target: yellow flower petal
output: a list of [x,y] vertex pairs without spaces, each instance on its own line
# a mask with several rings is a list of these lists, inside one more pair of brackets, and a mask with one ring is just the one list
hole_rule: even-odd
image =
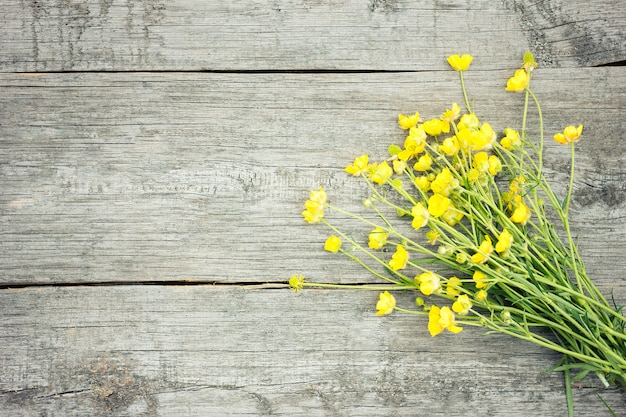
[[342,241],[339,237],[332,235],[334,236],[331,236],[325,241],[324,248],[327,251],[334,253],[338,252],[341,247],[342,243]]
[[468,54],[464,54],[460,56],[456,54],[448,56],[447,61],[452,68],[456,71],[463,71],[467,70],[474,57]]
[[396,301],[393,295],[386,291],[380,294],[379,299],[376,305],[376,309],[377,311],[376,315],[386,315],[392,312],[396,305]]

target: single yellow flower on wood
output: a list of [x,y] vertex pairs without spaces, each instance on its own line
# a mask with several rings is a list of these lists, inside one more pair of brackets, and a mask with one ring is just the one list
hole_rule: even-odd
[[460,56],[456,54],[448,56],[447,61],[452,68],[456,71],[463,71],[467,70],[473,60],[473,56],[468,54],[464,54]]
[[451,204],[451,200],[443,195],[436,193],[431,196],[428,201],[428,210],[429,214],[436,218],[441,217]]
[[428,222],[429,218],[429,212],[420,201],[415,206],[413,206],[411,214],[413,217],[412,225],[414,229],[418,229],[425,226]]
[[392,270],[397,271],[406,267],[409,258],[409,254],[403,246],[397,244],[397,251],[392,255],[392,259],[388,262]]
[[455,324],[454,313],[449,309],[451,308],[445,306],[441,308],[433,306],[429,312],[429,319],[428,328],[430,333],[433,337],[439,334],[445,329],[453,333],[459,333],[463,329]]
[[377,250],[382,248],[386,245],[389,234],[385,232],[382,228],[377,227],[372,231],[370,232],[368,246],[372,249]]
[[558,143],[563,144],[574,143],[579,141],[583,128],[582,124],[577,127],[571,126],[566,127],[562,133],[558,133],[554,135],[554,140]]
[[380,293],[379,299],[376,305],[376,309],[377,311],[376,315],[386,315],[391,313],[396,306],[396,302],[395,298],[392,294],[387,291]]
[[521,92],[529,85],[530,78],[527,72],[523,69],[519,69],[515,71],[515,75],[508,80],[505,90],[509,91],[517,92]]
[[342,240],[338,237],[334,235],[332,236],[331,236],[325,241],[324,248],[327,251],[334,253],[338,252],[341,247],[342,243]]

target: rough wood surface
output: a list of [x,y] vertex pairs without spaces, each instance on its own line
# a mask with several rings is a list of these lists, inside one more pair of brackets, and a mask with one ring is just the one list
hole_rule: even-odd
[[[533,50],[542,65],[532,82],[544,108],[548,138],[568,124],[584,123],[586,132],[579,146],[571,223],[589,272],[603,293],[626,305],[626,169],[623,160],[626,126],[626,72],[623,67],[590,68],[626,60],[626,10],[619,0],[542,0],[531,2],[516,0],[288,0],[282,1],[146,0],[0,0],[0,416],[10,416],[477,416],[566,416],[563,376],[542,373],[560,358],[542,348],[469,329],[457,335],[428,336],[425,318],[405,315],[374,316],[377,293],[308,290],[295,296],[283,284],[295,272],[323,282],[377,282],[352,263],[321,250],[327,231],[304,224],[299,213],[309,190],[323,184],[334,204],[359,211],[367,191],[341,169],[363,151],[382,158],[389,143],[403,141],[403,134],[396,126],[397,114],[419,110],[425,118],[438,115],[453,102],[462,102],[457,75],[444,63],[447,54],[468,52],[477,56],[465,78],[478,115],[498,129],[521,123],[522,97],[502,90],[525,49]],[[626,393],[604,388],[593,377],[574,386],[576,416],[608,417],[597,392],[621,415],[626,408]],[[569,168],[567,149],[547,143],[546,173],[562,193]],[[398,302],[411,305],[411,294],[401,294]],[[336,218],[339,225],[353,227],[347,220]]]
[[626,59],[626,9],[619,0],[595,0],[592,6],[584,0],[542,0],[534,2],[515,0],[419,0],[297,0],[265,2],[254,0],[240,0],[231,2],[198,0],[92,0],[86,1],[28,0],[2,0],[0,4],[0,71],[132,71],[155,70],[312,70],[438,70],[446,68],[440,52],[465,51],[479,56],[475,65],[482,69],[507,68],[516,63],[515,58],[528,49],[535,52],[543,65],[578,67],[605,64]]
[[[283,281],[296,271],[324,281],[356,281],[368,279],[358,267],[345,267],[345,260],[319,250],[327,231],[303,223],[300,212],[309,190],[324,184],[335,204],[357,208],[365,196],[366,188],[341,170],[363,151],[384,158],[389,143],[401,143],[405,134],[396,126],[397,112],[421,111],[425,118],[441,113],[452,101],[462,101],[456,72],[439,73],[287,75],[167,74],[61,74],[0,76],[2,125],[0,219],[2,223],[0,247],[0,284],[13,284],[200,280],[226,283]],[[543,102],[548,132],[555,132],[572,123],[584,123],[585,135],[579,147],[577,178],[572,221],[590,270],[602,283],[623,285],[626,228],[624,224],[626,168],[622,164],[626,74],[622,68],[580,70],[543,70],[536,73],[535,88]],[[511,71],[467,73],[466,79],[478,113],[498,130],[521,121],[522,96],[507,92],[502,87]],[[570,154],[550,141],[545,162],[558,188],[565,186]]]
[[[297,295],[285,290],[251,290],[210,286],[112,286],[8,290],[0,292],[0,375],[0,408],[6,416],[245,416],[436,416],[517,417],[566,415],[562,378],[557,374],[540,375],[560,357],[537,347],[495,335],[487,336],[473,330],[431,338],[426,329],[426,318],[398,314],[382,318],[374,316],[375,292],[307,291]],[[597,389],[586,382],[574,388],[577,416],[610,417],[595,394]],[[619,411],[626,403],[626,396],[621,390],[600,390],[602,397]],[[410,303],[412,299],[400,296],[401,302]]]

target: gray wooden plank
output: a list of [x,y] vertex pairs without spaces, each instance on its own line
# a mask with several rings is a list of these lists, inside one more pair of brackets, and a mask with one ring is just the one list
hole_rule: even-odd
[[[168,281],[184,280],[232,282],[283,281],[296,271],[321,281],[362,282],[370,278],[344,259],[320,250],[328,231],[304,223],[299,215],[309,190],[324,184],[336,205],[358,210],[367,194],[362,184],[343,173],[343,167],[364,151],[382,159],[390,142],[403,142],[404,134],[396,125],[397,113],[420,110],[425,118],[438,115],[454,101],[462,102],[455,73],[339,74],[90,74],[0,75],[0,185],[0,282],[5,285],[44,283]],[[543,103],[548,135],[576,122],[585,124],[584,140],[579,143],[572,223],[590,272],[605,287],[624,285],[626,237],[625,215],[624,118],[626,73],[621,67],[571,70],[542,70],[536,73],[535,89]],[[478,114],[499,130],[521,120],[522,96],[504,91],[502,87],[511,71],[468,72],[466,80]],[[546,167],[561,192],[566,182],[569,153],[548,139]]]
[[302,69],[361,70],[438,70],[446,67],[440,53],[468,52],[480,55],[475,64],[480,69],[495,69],[510,66],[527,48],[535,51],[542,64],[562,67],[599,65],[626,59],[626,11],[620,0],[597,0],[590,8],[588,2],[580,0],[545,0],[534,2],[511,0],[494,1],[438,0],[362,0],[326,1],[296,0],[273,2],[242,0],[231,2],[198,0],[142,1],[120,0],[59,1],[53,0],[0,1],[0,72],[39,71],[234,70]]
[[[478,329],[467,329],[457,335],[445,334],[432,339],[426,332],[426,318],[400,314],[376,318],[374,311],[377,293],[308,290],[296,295],[285,289],[255,290],[210,286],[116,286],[96,287],[36,288],[0,291],[0,408],[5,416],[61,415],[66,416],[270,416],[489,416],[566,416],[562,377],[558,374],[540,375],[560,357],[541,348],[497,335],[483,335]],[[576,416],[609,416],[596,395],[596,391],[618,411],[626,404],[625,392],[615,389],[598,389],[599,382],[593,379],[580,383],[574,391]],[[413,302],[409,294],[399,294],[399,302],[409,305]]]

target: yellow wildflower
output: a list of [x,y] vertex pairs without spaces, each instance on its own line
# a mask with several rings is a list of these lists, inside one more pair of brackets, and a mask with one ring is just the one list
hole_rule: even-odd
[[464,252],[458,252],[455,257],[456,262],[460,264],[464,264],[467,260],[467,254]]
[[446,295],[453,297],[460,295],[460,288],[462,284],[461,280],[458,277],[454,276],[450,278],[449,278],[447,283],[446,286]]
[[448,56],[447,61],[452,68],[456,71],[463,71],[467,70],[474,57],[468,54],[464,54],[460,56],[456,54]]
[[583,126],[582,124],[577,127],[571,126],[566,127],[562,133],[558,133],[554,135],[554,140],[561,144],[565,144],[578,142],[582,133]]
[[470,184],[474,184],[480,178],[481,174],[476,168],[472,168],[468,171],[467,176],[468,180]]
[[456,136],[452,136],[445,139],[441,145],[439,147],[440,150],[448,156],[452,156],[455,155],[459,152],[460,148],[460,144]]
[[417,112],[413,115],[406,115],[400,114],[398,117],[398,122],[401,128],[405,130],[409,129],[416,126],[416,125],[419,121],[419,112]]
[[408,167],[407,163],[404,161],[397,159],[393,161],[393,171],[397,174],[402,174]]
[[453,103],[451,109],[447,109],[443,114],[441,118],[443,120],[449,122],[447,123],[451,123],[453,122],[460,117],[461,111],[460,107],[457,103]]
[[477,289],[482,289],[487,287],[487,275],[481,271],[477,270],[476,270],[473,275],[473,279],[475,283]]
[[458,187],[458,181],[454,178],[450,169],[446,167],[439,172],[435,178],[431,183],[431,189],[434,193],[443,195],[444,196],[448,196],[454,189]]
[[412,209],[411,213],[413,217],[412,225],[414,229],[418,229],[424,226],[428,223],[429,216],[429,212],[424,206],[421,202],[418,202]]
[[516,207],[513,213],[510,218],[511,221],[524,225],[529,220],[531,216],[531,212],[528,206],[521,202]]
[[344,171],[352,175],[356,176],[360,176],[361,174],[366,172],[368,164],[369,158],[368,154],[365,154],[358,157],[354,160],[353,164],[347,166]]
[[506,229],[504,229],[500,234],[498,238],[498,242],[496,244],[495,248],[498,253],[502,254],[508,251],[511,246],[513,242],[513,237],[510,232]]
[[484,301],[487,299],[488,295],[487,291],[483,290],[480,290],[475,293],[475,299],[478,301]]
[[459,211],[452,203],[448,208],[441,216],[441,217],[449,226],[453,226],[460,222],[463,219],[464,215],[461,211]]
[[505,128],[504,131],[505,137],[502,138],[500,142],[503,147],[508,150],[515,150],[521,146],[521,139],[519,133],[513,129],[509,128]]
[[431,231],[427,232],[425,236],[426,236],[428,242],[432,245],[436,244],[436,243],[440,236],[439,232],[438,232],[435,230],[429,230]]
[[439,334],[445,329],[453,333],[459,333],[463,328],[458,326],[455,323],[454,314],[449,307],[445,306],[441,308],[434,306],[429,310],[429,319],[428,328],[429,332],[433,337]]
[[392,255],[392,259],[388,262],[392,270],[397,271],[406,267],[409,257],[409,255],[405,248],[401,245],[397,245],[397,251]]
[[429,170],[431,168],[433,161],[431,156],[427,153],[423,154],[425,155],[420,156],[420,157],[416,163],[414,164],[413,169],[421,172]]
[[334,253],[338,252],[341,247],[342,243],[342,240],[338,237],[334,235],[332,236],[331,236],[325,241],[324,248],[327,251]]
[[476,254],[472,255],[471,260],[476,263],[485,263],[488,259],[491,253],[493,252],[494,248],[490,239],[489,236],[485,236],[483,240],[480,245]]
[[437,275],[432,272],[424,272],[413,279],[419,286],[420,291],[425,295],[429,296],[437,292],[441,289],[440,279]]
[[495,155],[490,155],[488,161],[488,171],[491,176],[494,176],[502,170],[502,164],[500,159]]
[[428,201],[428,210],[429,214],[436,218],[437,218],[444,214],[450,205],[452,201],[447,197],[437,193],[431,196]]
[[417,127],[413,127],[410,129],[410,133],[405,139],[404,144],[404,148],[398,154],[398,159],[405,161],[409,160],[414,156],[419,154],[423,152],[425,148],[427,138],[426,134],[421,126]]
[[304,276],[302,275],[293,275],[289,280],[289,285],[291,290],[297,293],[298,292],[302,290],[304,286]]
[[429,176],[420,176],[415,178],[414,182],[417,187],[422,191],[427,193],[430,189],[431,182],[428,177]]
[[310,198],[306,201],[304,205],[305,209],[302,213],[305,221],[309,223],[317,223],[321,221],[324,216],[324,206],[326,202],[327,197],[326,193],[321,185],[318,191],[313,190],[310,194]]
[[422,126],[424,130],[428,135],[433,136],[437,136],[443,133],[448,133],[450,130],[450,124],[446,121],[439,119],[431,119],[424,122]]
[[478,130],[480,126],[480,123],[477,117],[474,113],[467,113],[462,116],[457,126],[458,130],[467,129],[474,130]]
[[372,172],[369,178],[374,182],[378,184],[385,184],[389,179],[393,173],[392,168],[388,164],[386,160],[381,163],[377,164],[372,164]]
[[370,232],[368,246],[372,249],[376,250],[380,249],[386,245],[389,234],[379,227],[377,227],[372,231]]
[[489,156],[486,152],[479,152],[474,155],[472,164],[474,168],[478,170],[480,172],[486,172],[489,168],[489,164],[488,160]]
[[376,315],[386,315],[392,313],[396,305],[396,301],[393,295],[387,291],[379,294],[379,299],[376,305],[376,309],[377,311]]
[[453,303],[452,308],[453,312],[463,315],[467,315],[472,307],[472,304],[467,294],[463,294],[463,295],[458,296],[457,300]]
[[513,77],[512,77],[507,81],[506,90],[516,92],[521,92],[529,85],[530,78],[527,72],[523,69],[518,69],[515,73]]

